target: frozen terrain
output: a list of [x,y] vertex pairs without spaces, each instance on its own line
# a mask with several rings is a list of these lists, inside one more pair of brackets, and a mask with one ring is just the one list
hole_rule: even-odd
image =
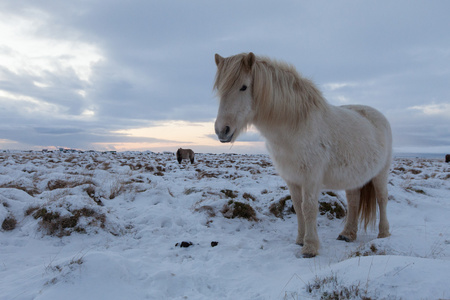
[[436,159],[398,158],[393,161],[389,187],[388,215],[392,237],[377,240],[377,230],[359,231],[357,240],[351,243],[335,240],[343,227],[345,200],[343,191],[324,191],[321,196],[321,210],[318,221],[321,244],[320,255],[311,259],[301,258],[299,246],[295,244],[297,222],[286,185],[277,174],[268,157],[263,155],[198,154],[194,165],[185,161],[179,166],[173,153],[131,152],[118,153],[78,152],[4,152],[0,155],[0,299],[345,299],[450,299],[450,165]]

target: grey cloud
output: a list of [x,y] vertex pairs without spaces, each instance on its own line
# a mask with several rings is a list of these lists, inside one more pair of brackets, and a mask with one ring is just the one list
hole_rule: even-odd
[[33,129],[39,134],[58,135],[65,135],[70,134],[70,135],[82,133],[83,131],[82,129],[76,128],[50,127],[37,127]]
[[[371,105],[386,113],[392,123],[397,145],[415,144],[423,146],[447,143],[446,135],[432,118],[428,129],[434,133],[428,138],[414,134],[421,131],[421,118],[406,108],[432,102],[450,102],[450,93],[447,87],[450,74],[450,40],[448,12],[450,3],[438,1],[411,4],[407,1],[367,3],[331,3],[322,1],[308,2],[283,1],[274,3],[270,1],[246,2],[239,1],[215,2],[193,1],[100,1],[57,3],[53,1],[12,1],[0,3],[0,11],[30,19],[39,18],[41,26],[35,28],[35,35],[49,38],[81,41],[98,48],[105,60],[93,64],[90,82],[82,81],[70,68],[44,73],[38,78],[30,73],[13,73],[0,65],[0,90],[28,96],[53,105],[68,120],[61,120],[56,116],[43,119],[40,113],[28,113],[13,103],[4,106],[0,112],[1,139],[6,137],[29,144],[38,143],[43,140],[53,143],[58,142],[88,145],[94,142],[129,141],[133,138],[110,134],[115,130],[150,126],[152,121],[163,120],[212,121],[217,113],[217,102],[212,90],[215,70],[213,55],[217,52],[224,56],[249,51],[287,61],[295,66],[299,72],[315,81],[332,104],[342,104],[341,100]],[[87,109],[95,111],[95,116],[91,121],[78,118]],[[327,88],[328,83],[350,83],[354,84],[334,90]],[[259,136],[243,135],[241,141],[261,141]],[[39,88],[33,83],[43,81],[50,84],[47,88]],[[1,54],[14,51],[5,44],[0,49]],[[85,91],[85,96],[80,95],[79,90]]]
[[46,147],[51,146],[72,148],[85,149],[91,149],[94,144],[103,143],[114,145],[114,144],[127,143],[156,143],[177,144],[181,143],[180,141],[141,137],[135,137],[122,134],[113,134],[109,132],[96,131],[80,131],[55,128],[51,128],[34,130],[25,130],[22,128],[9,128],[6,130],[0,130],[0,134],[4,139],[12,140],[25,145]]

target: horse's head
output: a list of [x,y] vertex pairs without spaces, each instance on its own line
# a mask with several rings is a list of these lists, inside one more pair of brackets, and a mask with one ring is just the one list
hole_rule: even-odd
[[219,139],[223,143],[230,142],[234,142],[240,133],[246,130],[253,118],[252,77],[252,68],[256,59],[253,53],[248,54],[241,54],[225,58],[217,54],[215,56],[215,60],[217,68],[216,80],[214,86],[217,91],[220,98],[220,103],[218,113],[215,124],[215,131]]

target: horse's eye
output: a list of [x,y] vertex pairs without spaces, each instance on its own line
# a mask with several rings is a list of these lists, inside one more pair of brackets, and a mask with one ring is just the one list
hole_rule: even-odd
[[240,91],[245,91],[247,88],[246,84],[245,86],[244,84],[240,89]]

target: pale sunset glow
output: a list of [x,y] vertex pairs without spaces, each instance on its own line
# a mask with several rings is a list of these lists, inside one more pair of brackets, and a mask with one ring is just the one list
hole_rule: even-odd
[[[256,153],[266,153],[264,142],[252,142],[238,141],[233,144],[221,144],[218,140],[214,132],[214,122],[197,122],[175,121],[163,121],[159,122],[155,122],[152,127],[130,129],[126,130],[119,130],[112,133],[134,138],[141,139],[145,138],[154,139],[154,141],[148,142],[136,142],[108,144],[101,143],[97,143],[96,147],[100,148],[104,147],[110,150],[123,151],[130,150],[143,151],[147,150],[174,151],[181,147],[186,148],[192,148],[199,152],[210,152],[220,148],[224,152],[228,152],[245,153],[246,149]],[[256,128],[250,128],[248,133],[256,133]]]
[[214,135],[214,122],[196,122],[176,121],[160,122],[155,122],[155,125],[152,127],[132,129],[115,131],[114,133],[123,134],[134,137],[141,137],[154,138],[164,140],[170,140],[175,143],[209,145],[216,144],[217,140],[215,141],[207,135]]

